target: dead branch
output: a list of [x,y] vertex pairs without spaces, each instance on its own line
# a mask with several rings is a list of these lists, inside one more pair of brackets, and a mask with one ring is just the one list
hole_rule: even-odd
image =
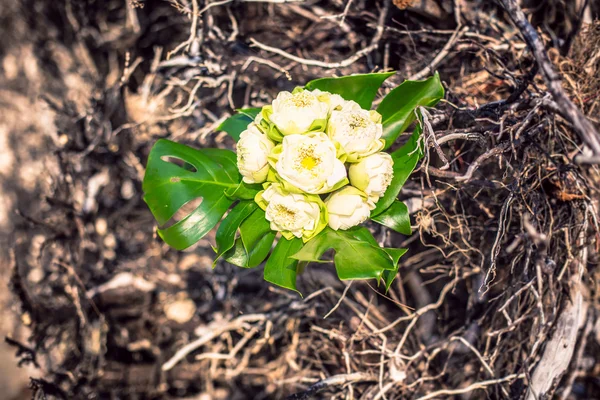
[[573,103],[566,94],[562,86],[562,82],[560,78],[548,56],[543,44],[536,31],[527,19],[525,15],[515,0],[500,0],[502,4],[523,36],[528,46],[532,52],[540,68],[542,75],[551,94],[558,106],[560,114],[568,121],[572,124],[574,129],[582,140],[590,147],[594,154],[600,155],[600,136],[591,123]]
[[565,373],[572,359],[576,346],[577,335],[580,328],[584,310],[583,297],[581,290],[581,280],[588,258],[588,249],[585,242],[585,235],[588,225],[588,212],[586,212],[578,243],[582,248],[579,258],[573,263],[574,271],[569,283],[569,296],[565,297],[563,309],[558,318],[554,333],[546,345],[543,355],[532,376],[527,395],[527,400],[534,400],[551,396],[561,378]]

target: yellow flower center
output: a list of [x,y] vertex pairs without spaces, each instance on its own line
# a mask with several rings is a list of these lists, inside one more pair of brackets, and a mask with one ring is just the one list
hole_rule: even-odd
[[312,106],[315,101],[315,97],[311,93],[304,91],[305,92],[300,92],[293,95],[287,101],[296,107],[301,108]]
[[285,206],[281,204],[275,204],[273,208],[275,219],[282,228],[287,229],[291,229],[296,221],[296,211]]
[[321,159],[315,152],[315,144],[309,144],[301,147],[298,151],[296,161],[296,170],[306,170],[311,171],[321,164]]
[[311,170],[318,164],[317,159],[311,156],[307,156],[302,159],[301,164],[305,169],[310,170]]
[[296,215],[295,211],[281,204],[277,204],[276,206],[275,204],[275,210],[278,215],[284,217],[288,218],[292,218]]
[[368,121],[366,117],[360,114],[351,114],[349,118],[349,125],[351,129],[355,130],[361,128],[366,128],[368,125]]

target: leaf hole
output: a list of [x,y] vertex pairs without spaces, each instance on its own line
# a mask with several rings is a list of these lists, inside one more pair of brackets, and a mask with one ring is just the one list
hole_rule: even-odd
[[186,203],[181,207],[179,209],[160,229],[166,229],[174,225],[186,217],[193,212],[196,208],[200,206],[203,200],[202,196],[191,200]]
[[194,172],[194,173],[198,171],[196,167],[190,163],[180,158],[172,156],[161,156],[161,160],[175,165],[185,170],[189,171]]

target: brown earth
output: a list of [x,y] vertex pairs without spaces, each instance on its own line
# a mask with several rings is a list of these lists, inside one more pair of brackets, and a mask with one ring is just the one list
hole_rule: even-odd
[[[593,399],[600,393],[600,334],[598,273],[598,168],[570,123],[561,116],[540,74],[531,75],[535,61],[509,17],[497,3],[482,0],[432,1],[349,0],[281,2],[163,0],[0,0],[0,265],[2,320],[0,332],[10,339],[0,347],[0,385],[4,398],[100,398],[279,399],[297,393],[296,399],[534,398],[541,394],[563,399]],[[400,196],[410,207],[415,233],[409,237],[372,228],[386,244],[410,249],[401,262],[399,277],[387,294],[371,282],[339,283],[332,265],[310,266],[298,281],[305,298],[264,283],[261,268],[245,271],[220,262],[213,271],[212,235],[184,253],[171,250],[155,236],[155,222],[141,198],[141,182],[149,149],[161,136],[197,147],[233,147],[233,141],[214,128],[237,107],[266,105],[276,93],[319,77],[390,69],[398,70],[381,95],[404,79],[421,79],[438,70],[447,90],[446,100],[431,112],[431,132],[426,132],[428,154]],[[541,34],[567,94],[598,130],[600,45],[599,1],[519,2]]]

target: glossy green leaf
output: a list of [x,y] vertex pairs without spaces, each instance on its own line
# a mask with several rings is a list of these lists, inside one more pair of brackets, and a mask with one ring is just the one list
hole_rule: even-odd
[[291,241],[281,237],[271,255],[265,264],[264,275],[265,280],[273,284],[292,290],[297,291],[296,283],[298,260],[290,257],[301,249],[303,245],[302,239],[294,238]]
[[258,266],[268,256],[275,238],[275,233],[270,233],[262,237],[249,252],[246,250],[240,237],[237,238],[233,247],[223,255],[224,259],[231,264],[244,268],[252,268]]
[[402,132],[404,132],[415,119],[415,111],[419,106],[431,107],[438,103],[444,96],[444,89],[441,83],[438,72],[433,76],[425,80],[417,81],[405,81],[389,93],[378,106],[377,111],[382,115],[383,133],[383,137],[386,142],[385,148],[390,147]]
[[216,149],[194,149],[184,145],[162,139],[155,144],[150,153],[143,183],[144,199],[160,226],[166,224],[183,205],[195,199],[202,198],[200,205],[192,212],[170,227],[158,230],[158,234],[166,243],[179,250],[185,249],[198,241],[217,224],[234,201],[224,195],[225,189],[236,188],[241,178],[237,170],[235,153],[228,150]]
[[237,109],[237,113],[223,121],[217,129],[219,131],[223,131],[229,134],[236,142],[240,139],[240,135],[254,119],[259,112],[260,112],[261,108],[248,108],[246,109]]
[[[190,149],[195,150],[204,155],[221,166],[223,174],[232,182],[235,182],[235,186],[238,186],[241,179],[237,165],[237,156],[233,151],[215,148],[211,148],[195,149],[188,147]],[[230,190],[234,185],[228,184],[226,190]]]
[[[393,270],[384,270],[381,278],[384,282],[386,286],[386,292],[389,288],[396,276],[398,271],[398,264],[399,260],[408,250],[404,248],[382,248],[391,258],[395,267]],[[374,246],[379,246],[377,242],[369,230],[363,227],[359,227],[349,231],[357,239],[366,241]]]
[[410,235],[412,232],[408,208],[402,201],[394,201],[391,206],[380,214],[372,217],[372,220],[378,223],[405,235]]
[[365,235],[371,235],[366,228],[362,227],[353,228],[345,231],[341,230],[336,231],[327,227],[317,236],[305,244],[303,248],[291,257],[297,260],[311,262],[324,262],[319,259],[327,250],[331,249],[335,250],[334,261],[338,276],[341,280],[357,279],[380,278],[385,270],[396,270],[397,264],[389,253],[380,247],[372,240],[366,240]]
[[[395,267],[393,270],[387,269],[383,271],[381,278],[384,282],[387,291],[395,278],[397,276],[399,259],[408,251],[404,248],[382,248],[391,258]],[[363,227],[359,227],[352,230],[346,232],[350,233],[357,239],[362,240],[375,246],[379,246],[377,242],[369,230]]]
[[225,191],[225,193],[228,197],[232,199],[247,200],[253,200],[257,193],[263,190],[262,185],[258,184],[248,184],[244,182],[240,182],[235,188],[230,188]]
[[408,249],[404,248],[385,248],[386,252],[392,257],[395,263],[396,267],[394,270],[385,270],[382,275],[382,279],[385,285],[387,292],[396,277],[398,273],[398,262],[400,258],[406,253]]
[[261,112],[262,108],[263,107],[256,107],[252,108],[236,109],[237,112],[245,115],[252,119],[254,121],[257,115]]
[[352,100],[358,103],[364,109],[370,109],[380,87],[386,79],[395,74],[395,72],[388,72],[384,73],[380,73],[360,74],[348,76],[316,79],[307,83],[305,87],[310,90],[318,89],[332,93],[339,94],[346,100]]
[[[249,254],[248,267],[253,267],[259,265],[265,258],[268,254],[275,237],[275,233],[271,230],[269,221],[266,218],[264,210],[258,208],[243,222],[240,228],[240,233],[242,241],[247,252]],[[268,244],[266,252],[263,257],[261,252],[255,252],[256,248],[261,244]]]
[[220,223],[216,233],[216,249],[217,255],[213,264],[213,268],[217,261],[223,254],[231,249],[234,245],[237,231],[243,221],[257,209],[258,205],[253,201],[243,201],[238,203]]
[[378,242],[373,236],[371,232],[366,227],[358,226],[351,229],[344,231],[346,234],[350,235],[356,239],[364,241],[374,246],[379,246]]
[[245,248],[249,249],[265,234],[271,231],[269,222],[266,218],[264,210],[258,208],[242,223],[240,231]]
[[250,268],[257,266],[265,260],[269,253],[273,242],[275,238],[275,232],[271,231],[269,222],[266,220],[264,211],[258,208],[253,211],[241,224],[239,229],[240,233],[240,237],[235,243],[233,248],[227,252],[224,256],[227,261],[233,264],[241,267]]
[[375,209],[371,211],[371,217],[372,219],[382,213],[389,208],[396,199],[401,189],[416,166],[422,155],[422,150],[419,143],[421,132],[421,125],[416,125],[411,137],[407,143],[399,149],[390,154],[394,162],[393,167],[394,174],[391,182],[383,197],[380,198],[376,205]]

